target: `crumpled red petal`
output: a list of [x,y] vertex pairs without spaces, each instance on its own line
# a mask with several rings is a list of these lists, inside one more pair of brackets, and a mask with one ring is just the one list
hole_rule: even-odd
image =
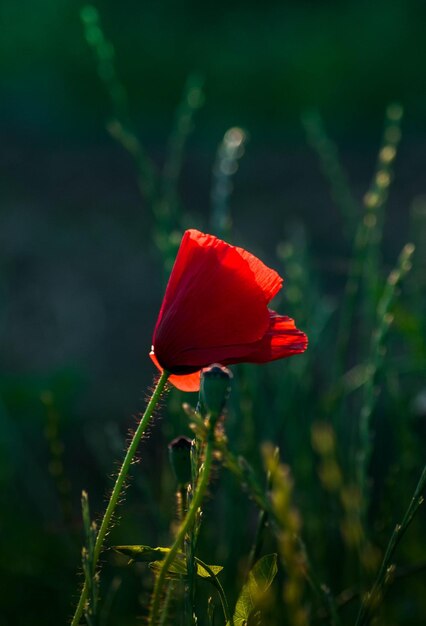
[[237,359],[233,359],[233,363],[240,362],[245,362],[264,363],[294,355],[305,351],[308,344],[308,339],[305,333],[304,333],[297,328],[293,319],[287,316],[283,316],[271,310],[269,311],[270,321],[269,328],[261,340],[254,345],[250,351],[248,345],[246,353],[243,357]]
[[282,316],[268,309],[269,319],[269,325],[261,340],[248,344],[236,344],[211,348],[193,348],[190,355],[195,361],[204,363],[215,362],[226,365],[242,362],[264,363],[274,360],[291,356],[305,351],[308,344],[307,336],[303,332],[296,328],[294,320],[287,316]]

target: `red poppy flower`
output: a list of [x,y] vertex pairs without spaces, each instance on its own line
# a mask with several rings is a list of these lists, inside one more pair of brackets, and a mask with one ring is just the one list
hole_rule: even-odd
[[170,382],[180,389],[187,391],[197,391],[199,387],[200,370],[213,363],[230,364],[241,362],[264,363],[303,352],[307,346],[307,336],[297,329],[293,320],[268,309],[267,305],[280,289],[282,285],[282,278],[253,255],[241,248],[232,246],[213,236],[189,229],[184,234],[170,277],[153,335],[153,344],[150,356],[158,368],[170,372]]

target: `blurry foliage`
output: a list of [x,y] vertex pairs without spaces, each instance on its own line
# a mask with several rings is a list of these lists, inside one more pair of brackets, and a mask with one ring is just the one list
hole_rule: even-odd
[[[209,118],[228,119],[252,129],[257,123],[274,133],[274,125],[293,124],[305,106],[316,105],[343,128],[355,113],[361,127],[378,123],[384,103],[399,94],[414,115],[421,114],[424,106],[424,77],[418,67],[426,52],[422,28],[426,15],[425,5],[415,0],[379,1],[372,3],[365,0],[280,2],[272,0],[265,4],[235,0],[225,3],[210,1],[201,5],[193,0],[180,4],[167,0],[145,2],[101,0],[96,4],[108,33],[117,50],[117,62],[122,80],[129,92],[129,107],[138,120],[149,119],[152,136],[159,133],[190,67],[207,73]],[[93,79],[93,69],[78,22],[79,3],[72,0],[39,0],[35,2],[2,0],[0,12],[3,35],[0,42],[0,75],[10,94],[0,104],[18,124],[25,119],[26,127],[52,132],[59,125],[72,132],[90,132],[99,112],[108,110],[103,91]]]
[[[220,578],[234,607],[248,572],[246,556],[251,550],[280,553],[281,561],[264,624],[321,623],[355,623],[361,603],[384,582],[394,586],[377,611],[377,623],[419,626],[425,613],[425,512],[421,510],[392,558],[398,564],[387,573],[379,569],[395,524],[403,518],[423,466],[426,437],[426,397],[425,198],[416,198],[411,208],[412,265],[404,256],[393,271],[382,260],[382,235],[402,112],[395,104],[388,109],[373,182],[363,199],[357,197],[339,160],[338,152],[317,112],[303,116],[308,140],[317,152],[353,252],[345,264],[346,288],[330,297],[309,242],[309,231],[301,222],[287,225],[276,255],[287,282],[276,308],[295,317],[311,340],[304,356],[264,366],[238,365],[225,427],[232,456],[224,460],[232,476],[220,471],[210,486],[215,505],[206,503],[198,550],[205,561],[225,565]],[[294,116],[313,102],[330,118],[347,120],[355,110],[359,120],[375,121],[384,99],[402,93],[410,118],[423,103],[414,93],[425,39],[420,34],[424,8],[416,3],[303,2],[287,7],[272,2],[260,21],[258,3],[231,2],[224,13],[219,5],[188,3],[189,15],[169,3],[97,4],[108,38],[99,28],[97,10],[83,9],[86,38],[95,51],[95,63],[88,53],[74,3],[65,1],[20,4],[7,0],[1,4],[1,17],[14,27],[3,30],[0,74],[11,90],[2,105],[9,112],[21,93],[15,77],[26,76],[25,89],[35,97],[22,100],[24,115],[30,110],[32,121],[50,131],[58,119],[67,127],[91,126],[95,107],[103,112],[109,131],[133,157],[142,195],[152,210],[154,240],[167,272],[188,217],[178,191],[178,180],[194,113],[200,107],[206,88],[208,113],[224,114],[249,128],[254,115],[260,125],[283,124],[283,110]],[[92,513],[103,509],[104,476],[112,473],[124,447],[124,436],[116,421],[98,414],[86,425],[75,419],[85,389],[80,374],[70,370],[42,379],[32,374],[16,377],[0,372],[1,625],[64,623],[72,611],[82,534],[78,496],[82,487],[89,489]],[[174,391],[167,400],[167,417],[142,452],[143,467],[136,470],[119,525],[112,531],[111,543],[168,545],[174,487],[164,442],[188,430],[188,421],[181,407],[182,395]],[[153,579],[139,564],[130,569],[108,550],[100,581],[101,624],[131,624],[146,608]],[[212,211],[202,217],[219,235],[232,237],[231,184],[248,135],[238,127],[232,127],[219,144],[212,186]],[[152,160],[136,129],[144,111],[146,135],[154,133],[171,100],[175,101],[195,60],[206,73],[205,89],[198,73],[189,78],[177,112],[162,168]],[[65,123],[58,105],[51,121],[42,107],[60,75],[73,95],[62,95],[65,112],[75,96],[81,105],[80,117]],[[260,442],[280,443],[283,461],[265,490]],[[284,527],[277,535],[257,512],[269,488]],[[300,563],[309,575],[307,583],[301,581]],[[265,465],[269,471],[273,454],[268,450]],[[359,624],[371,617],[364,607]],[[304,545],[294,540],[294,530],[303,537]],[[107,89],[102,92],[96,70]],[[242,454],[252,465],[237,459]]]

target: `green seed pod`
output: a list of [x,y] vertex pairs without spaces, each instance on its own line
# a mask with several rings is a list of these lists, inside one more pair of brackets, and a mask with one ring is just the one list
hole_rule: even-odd
[[231,371],[227,368],[217,364],[214,364],[209,367],[204,369],[201,374],[200,391],[200,401],[203,409],[212,416],[217,417],[221,414],[230,395],[232,375]]
[[191,481],[191,454],[192,440],[184,436],[180,436],[171,441],[168,447],[169,453],[169,459],[177,482],[179,486],[187,486]]

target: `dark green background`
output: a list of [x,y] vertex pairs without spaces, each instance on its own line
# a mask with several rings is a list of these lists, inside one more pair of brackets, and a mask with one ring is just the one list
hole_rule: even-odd
[[[132,111],[146,133],[155,138],[164,131],[188,72],[196,68],[206,74],[207,101],[198,132],[203,136],[222,131],[221,125],[237,124],[278,137],[285,131],[295,133],[300,112],[304,107],[314,105],[345,135],[354,136],[372,131],[380,121],[385,103],[396,98],[402,101],[409,111],[408,124],[414,131],[424,130],[425,80],[422,69],[425,56],[424,26],[426,9],[422,2],[383,1],[333,2],[207,2],[126,2],[97,2],[107,37],[115,44],[119,72],[129,92]],[[63,0],[38,2],[3,0],[1,4],[2,37],[1,42],[2,124],[16,132],[83,140],[94,133],[108,109],[102,90],[94,76],[92,63],[80,26],[78,14],[81,3]]]

